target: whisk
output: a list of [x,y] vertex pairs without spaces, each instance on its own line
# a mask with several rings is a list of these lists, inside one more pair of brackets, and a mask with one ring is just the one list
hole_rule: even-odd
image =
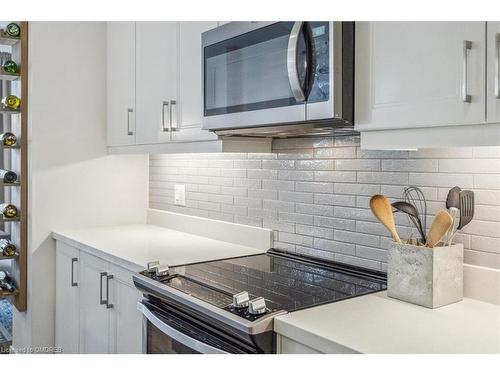
[[413,205],[417,209],[420,220],[422,224],[423,230],[422,236],[425,244],[426,236],[425,232],[427,228],[427,203],[424,195],[421,189],[415,186],[409,186],[404,188],[402,198],[405,201]]

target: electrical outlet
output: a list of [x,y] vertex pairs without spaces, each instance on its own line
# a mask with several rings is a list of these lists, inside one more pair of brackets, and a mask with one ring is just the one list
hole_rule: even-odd
[[174,203],[175,205],[184,206],[186,205],[185,199],[186,195],[185,186],[184,184],[174,184]]

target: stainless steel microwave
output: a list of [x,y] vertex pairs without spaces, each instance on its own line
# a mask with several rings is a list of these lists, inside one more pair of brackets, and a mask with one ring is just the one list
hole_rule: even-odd
[[279,137],[333,134],[337,132],[353,132],[354,102],[354,22],[231,22],[202,34],[202,60],[203,128],[224,135]]

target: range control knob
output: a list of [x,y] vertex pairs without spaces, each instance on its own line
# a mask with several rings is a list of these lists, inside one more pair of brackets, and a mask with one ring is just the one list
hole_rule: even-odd
[[240,308],[244,308],[248,307],[249,301],[250,300],[248,292],[244,291],[233,295],[233,307],[238,309]]
[[155,275],[158,277],[166,276],[169,275],[169,269],[168,265],[158,265],[156,268],[156,270]]
[[248,311],[251,315],[259,315],[263,314],[267,311],[266,306],[265,299],[261,297],[259,297],[252,300],[248,302],[249,306]]
[[147,271],[150,273],[155,273],[159,265],[159,261],[152,261],[147,263]]

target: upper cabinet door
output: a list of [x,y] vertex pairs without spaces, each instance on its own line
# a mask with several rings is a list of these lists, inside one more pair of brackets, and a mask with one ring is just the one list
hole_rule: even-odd
[[170,142],[171,127],[172,105],[174,105],[173,111],[175,111],[175,103],[177,92],[177,22],[136,22],[136,29],[136,102],[137,112],[136,116],[137,128],[136,144],[148,144]]
[[500,123],[500,22],[487,22],[487,103],[487,121],[491,123]]
[[173,124],[172,140],[177,141],[192,141],[217,139],[216,135],[205,130],[201,130],[202,118],[202,86],[201,45],[201,35],[203,32],[217,27],[217,22],[214,21],[210,22],[179,22],[179,72],[178,70],[179,82],[178,99],[172,107],[173,115],[172,120]]
[[358,130],[410,128],[449,125],[476,124],[485,122],[485,23],[479,22],[357,22],[356,26],[356,85],[355,122]]
[[119,146],[135,144],[135,22],[107,22],[107,142],[108,146]]

